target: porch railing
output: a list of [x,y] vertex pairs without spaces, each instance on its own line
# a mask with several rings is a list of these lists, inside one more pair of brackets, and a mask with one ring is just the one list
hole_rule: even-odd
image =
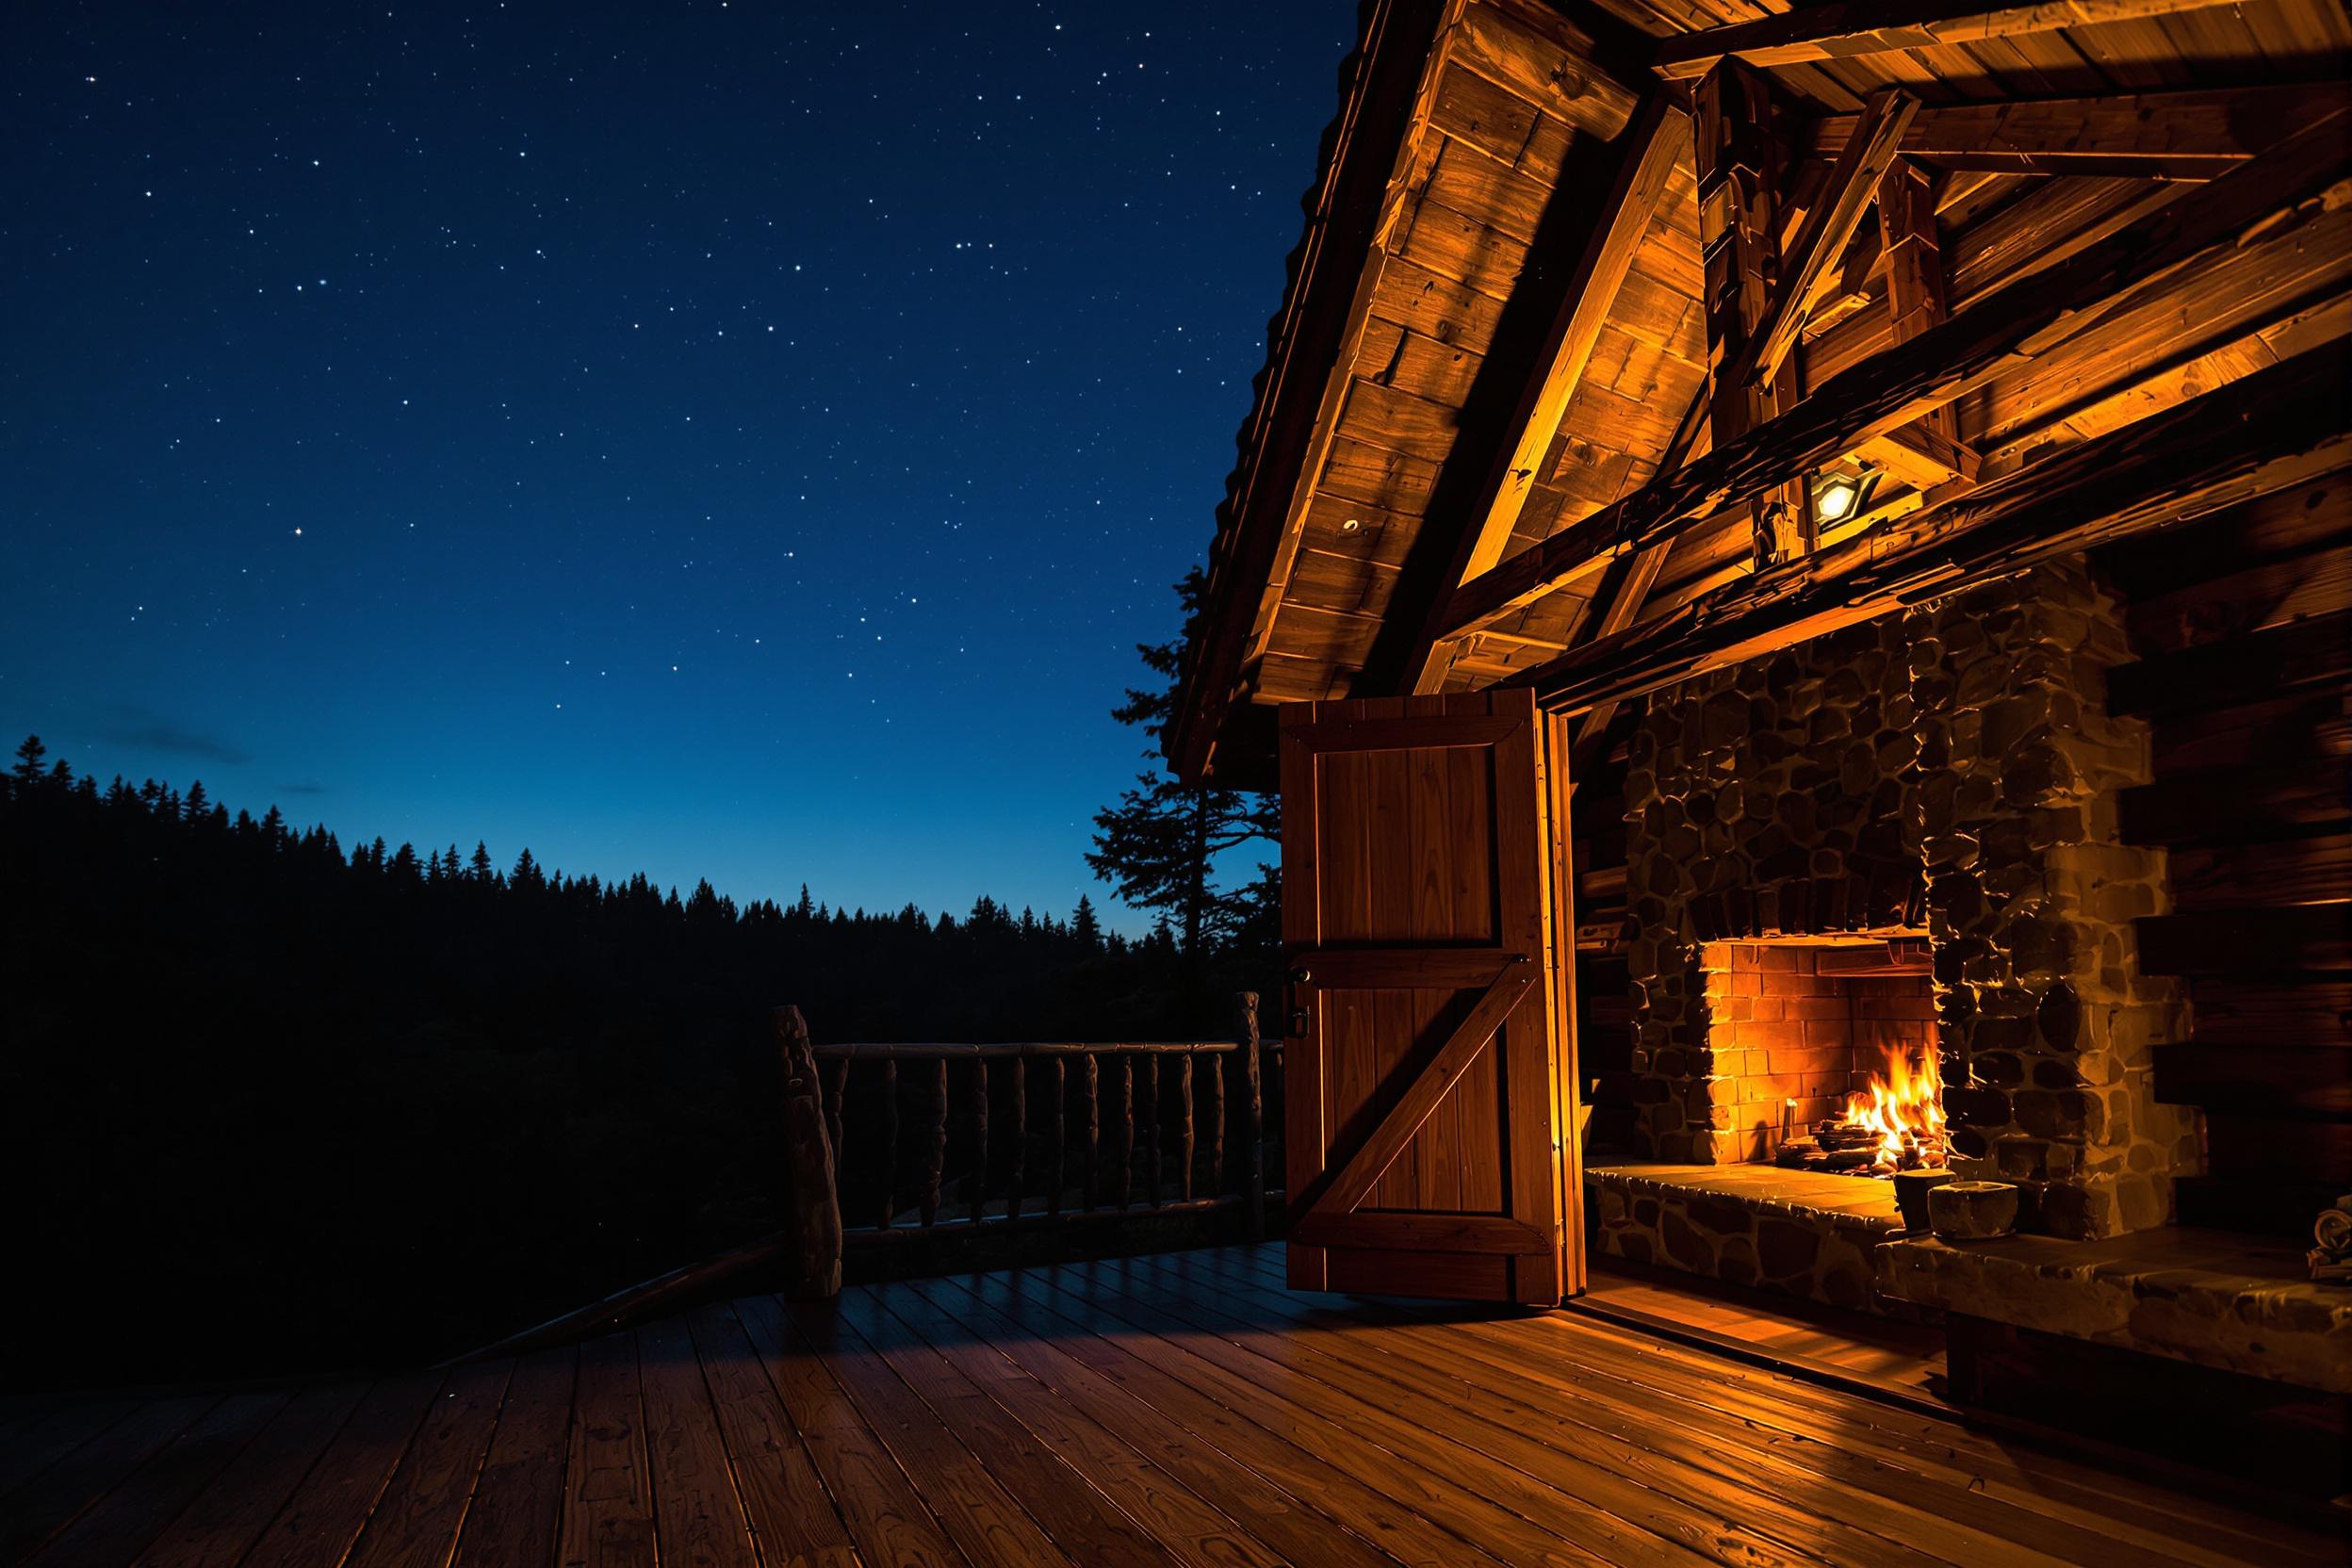
[[[1169,1042],[812,1044],[793,1009],[779,1010],[793,1106],[792,1200],[803,1293],[825,1295],[844,1253],[985,1231],[1005,1235],[1085,1227],[1130,1228],[1235,1209],[1244,1234],[1263,1235],[1267,1196],[1267,1066],[1281,1057],[1259,1040],[1256,994],[1239,993],[1233,1038]],[[814,1124],[821,1124],[823,1150],[809,1148]]]

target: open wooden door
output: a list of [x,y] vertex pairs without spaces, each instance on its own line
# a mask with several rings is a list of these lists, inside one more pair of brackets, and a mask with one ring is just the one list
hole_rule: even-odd
[[[1573,1031],[1573,928],[1565,855],[1565,749],[1527,690],[1292,705],[1281,710],[1283,932],[1287,968],[1284,1080],[1289,1209],[1288,1280],[1296,1287],[1549,1304],[1582,1288]],[[1557,801],[1563,832],[1550,831]]]

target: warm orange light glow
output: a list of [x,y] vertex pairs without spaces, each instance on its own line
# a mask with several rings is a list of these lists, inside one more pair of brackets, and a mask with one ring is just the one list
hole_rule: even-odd
[[1945,1119],[1940,1103],[1942,1087],[1936,1054],[1930,1049],[1916,1061],[1903,1052],[1889,1049],[1884,1071],[1871,1073],[1865,1092],[1850,1095],[1842,1120],[1849,1127],[1867,1128],[1880,1135],[1875,1165],[1891,1170],[1941,1162],[1945,1141]]

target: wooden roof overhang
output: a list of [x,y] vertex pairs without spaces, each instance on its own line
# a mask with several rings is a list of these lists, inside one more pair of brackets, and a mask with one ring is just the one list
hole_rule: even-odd
[[[1786,9],[1736,0],[1467,0],[1418,6],[1374,2],[1334,129],[1220,526],[1168,755],[1184,777],[1268,785],[1273,704],[1526,683],[1596,733],[1613,703],[1695,672],[2086,545],[2273,491],[2345,464],[2341,341],[2352,326],[2352,204],[2344,72],[2352,27],[2336,0],[2097,0],[1998,8],[1935,0]],[[1875,476],[1852,516],[1821,517],[1812,485],[1829,472]]]

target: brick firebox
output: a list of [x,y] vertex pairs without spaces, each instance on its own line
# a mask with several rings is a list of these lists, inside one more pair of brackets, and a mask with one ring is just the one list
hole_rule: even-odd
[[1707,1004],[1712,1075],[1703,1080],[1708,1099],[1709,1121],[1723,1132],[1715,1145],[1718,1162],[1772,1161],[1780,1147],[1785,1121],[1802,1133],[1814,1122],[1839,1117],[1850,1094],[1858,1094],[1897,1057],[1924,1071],[1935,1062],[1936,1009],[1923,930],[1913,936],[1858,942],[1723,940],[1701,944],[1700,964]]

